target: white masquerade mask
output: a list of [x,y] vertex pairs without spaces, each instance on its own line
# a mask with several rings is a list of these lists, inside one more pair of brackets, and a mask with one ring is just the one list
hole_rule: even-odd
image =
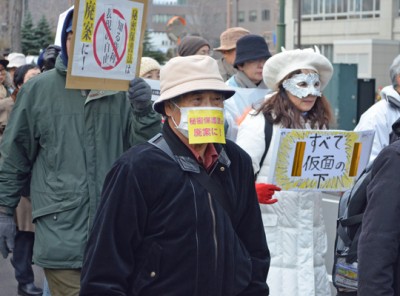
[[215,107],[180,107],[174,103],[173,104],[180,110],[181,116],[179,126],[175,121],[174,119],[171,115],[171,120],[172,120],[175,126],[180,132],[182,134],[187,138],[189,139],[189,143],[191,142],[191,138],[189,138],[193,135],[189,135],[189,125],[191,124],[189,121],[189,111],[205,111],[209,113],[217,111],[220,115],[217,117],[221,118],[220,122],[218,124],[214,121],[210,122],[211,126],[215,126],[216,124],[222,126],[219,128],[223,130],[224,121],[223,123],[223,108]]
[[301,72],[301,74],[297,74],[288,79],[284,80],[282,86],[293,95],[301,99],[310,95],[317,96],[321,96],[321,91],[320,89],[321,85],[319,77],[319,74],[315,73],[310,73],[306,74]]

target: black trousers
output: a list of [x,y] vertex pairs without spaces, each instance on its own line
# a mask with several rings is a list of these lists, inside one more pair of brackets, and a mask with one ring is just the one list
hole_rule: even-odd
[[15,243],[12,257],[11,262],[14,268],[15,272],[15,277],[19,284],[25,284],[34,282],[34,275],[32,267],[32,261],[34,238],[34,232],[20,231],[17,230],[17,233],[15,237]]

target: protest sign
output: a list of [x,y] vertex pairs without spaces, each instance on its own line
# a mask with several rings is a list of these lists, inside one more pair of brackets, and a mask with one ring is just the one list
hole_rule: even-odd
[[152,95],[151,99],[153,102],[157,100],[160,95],[160,81],[158,80],[148,79],[144,79],[149,86],[150,86],[152,91]]
[[372,146],[374,131],[365,131],[359,132],[336,130],[308,130],[282,129],[274,136],[273,153],[273,160],[269,176],[268,181],[279,186],[284,190],[344,191],[351,188],[354,181],[366,166],[368,162]]
[[219,110],[188,110],[188,138],[190,144],[213,143],[221,143],[225,144],[224,121],[223,116],[223,112]]
[[69,60],[66,88],[109,90],[127,90],[129,81],[137,75],[140,63],[145,25],[145,17],[147,13],[147,0],[76,0],[74,6],[73,31],[74,32]]

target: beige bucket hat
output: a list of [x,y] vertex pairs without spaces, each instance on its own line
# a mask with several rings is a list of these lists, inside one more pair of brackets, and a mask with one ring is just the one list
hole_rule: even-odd
[[241,27],[232,27],[221,33],[220,38],[220,47],[216,48],[214,48],[214,51],[222,51],[234,49],[236,48],[236,41],[245,35],[247,35],[251,33],[247,30]]
[[160,69],[160,95],[153,105],[154,110],[161,114],[165,115],[164,102],[171,99],[193,91],[204,91],[209,90],[223,93],[226,99],[234,95],[235,91],[227,86],[224,82],[220,74],[216,60],[215,60],[209,56],[199,55],[194,55],[183,57],[179,56],[171,59]]

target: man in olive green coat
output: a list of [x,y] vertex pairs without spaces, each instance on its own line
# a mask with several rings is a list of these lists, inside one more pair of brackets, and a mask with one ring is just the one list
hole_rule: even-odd
[[[77,295],[79,291],[80,269],[82,265],[83,252],[101,194],[102,185],[107,172],[115,160],[126,150],[133,145],[147,140],[160,131],[161,119],[155,112],[151,111],[150,88],[143,90],[143,80],[136,81],[142,88],[137,97],[133,91],[138,86],[131,82],[128,99],[125,92],[85,91],[65,88],[69,48],[73,35],[71,22],[73,10],[66,17],[62,33],[62,51],[56,62],[55,69],[45,72],[30,80],[22,86],[1,143],[0,152],[0,250],[5,258],[13,246],[13,229],[12,214],[19,201],[21,189],[30,182],[30,193],[36,230],[33,259],[34,263],[44,268],[52,295]],[[148,96],[148,102],[143,98],[143,94]],[[135,110],[135,106],[141,106],[141,110]]]

